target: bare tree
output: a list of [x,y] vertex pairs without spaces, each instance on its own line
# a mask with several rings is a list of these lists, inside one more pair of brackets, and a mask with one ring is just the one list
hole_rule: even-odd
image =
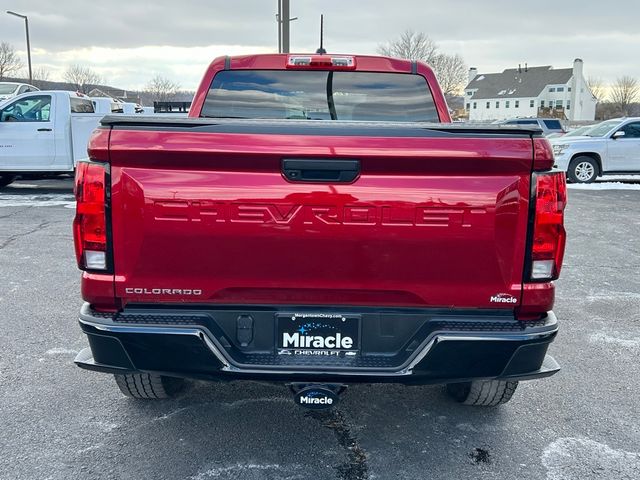
[[46,82],[50,80],[50,71],[43,66],[39,66],[33,70],[32,75],[32,84],[40,89],[44,88]]
[[453,55],[439,54],[435,58],[431,64],[433,68],[441,88],[445,95],[452,95],[456,93],[463,87],[468,79],[468,74],[466,65],[462,57],[458,54]]
[[413,60],[420,60],[425,62],[431,64],[438,54],[438,45],[428,36],[421,32],[417,33],[411,30],[407,30],[402,33],[398,39],[391,41],[386,44],[378,46],[378,52],[383,55]]
[[621,113],[625,116],[629,114],[629,106],[637,100],[640,96],[640,85],[637,79],[629,76],[624,76],[616,79],[616,82],[612,85],[611,92],[611,102],[616,105]]
[[608,102],[599,102],[596,107],[596,111],[595,120],[601,121],[610,119],[615,118],[620,116],[617,106],[611,102],[607,101]]
[[587,85],[594,97],[600,102],[604,101],[606,98],[606,87],[601,79],[596,77],[589,77],[587,80]]
[[84,67],[77,64],[69,66],[65,72],[64,77],[66,81],[73,84],[79,92],[87,93],[94,87],[101,82],[101,76],[89,67]]
[[167,101],[177,94],[177,93],[181,85],[157,73],[149,82],[144,90],[153,98],[153,101]]
[[440,52],[438,46],[430,37],[423,33],[407,30],[397,39],[378,46],[378,52],[383,55],[422,61],[428,64],[433,68],[439,83],[445,95],[450,95],[459,91],[464,85],[467,79],[467,69],[463,59],[459,54],[451,55]]
[[20,70],[22,68],[22,64],[12,45],[6,42],[0,42],[0,80],[13,74]]

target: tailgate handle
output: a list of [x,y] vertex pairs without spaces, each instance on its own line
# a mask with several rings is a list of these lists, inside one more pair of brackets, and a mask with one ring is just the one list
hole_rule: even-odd
[[354,181],[358,176],[360,172],[360,160],[312,159],[283,159],[282,164],[282,173],[289,181],[298,182],[337,182],[348,183]]

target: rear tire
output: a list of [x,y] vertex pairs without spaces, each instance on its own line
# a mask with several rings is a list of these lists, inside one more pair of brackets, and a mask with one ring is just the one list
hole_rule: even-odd
[[0,188],[4,187],[10,184],[14,181],[16,177],[15,175],[5,174],[0,174]]
[[567,172],[567,176],[570,182],[575,183],[592,183],[600,174],[598,163],[594,158],[587,156],[578,156],[571,161]]
[[136,373],[132,374],[115,374],[114,376],[117,384],[121,392],[126,396],[139,399],[164,399],[173,397],[184,387],[184,379],[144,373]]
[[471,382],[448,384],[446,385],[447,393],[457,401],[465,405],[480,406],[487,406],[491,407],[506,403],[510,400],[518,385],[518,381],[502,381],[498,380],[482,381],[477,380]]

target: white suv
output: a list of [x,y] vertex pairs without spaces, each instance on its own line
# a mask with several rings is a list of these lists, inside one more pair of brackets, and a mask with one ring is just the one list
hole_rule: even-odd
[[598,176],[624,174],[640,174],[640,117],[607,120],[594,126],[584,132],[582,136],[554,138],[550,140],[553,147],[556,167],[567,172],[567,177],[571,182],[580,183],[592,183]]

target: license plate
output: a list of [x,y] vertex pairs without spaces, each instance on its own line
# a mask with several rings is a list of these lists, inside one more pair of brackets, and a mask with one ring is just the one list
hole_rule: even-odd
[[359,349],[360,317],[356,315],[324,314],[277,314],[277,346],[280,351],[312,350],[332,352],[355,352]]

